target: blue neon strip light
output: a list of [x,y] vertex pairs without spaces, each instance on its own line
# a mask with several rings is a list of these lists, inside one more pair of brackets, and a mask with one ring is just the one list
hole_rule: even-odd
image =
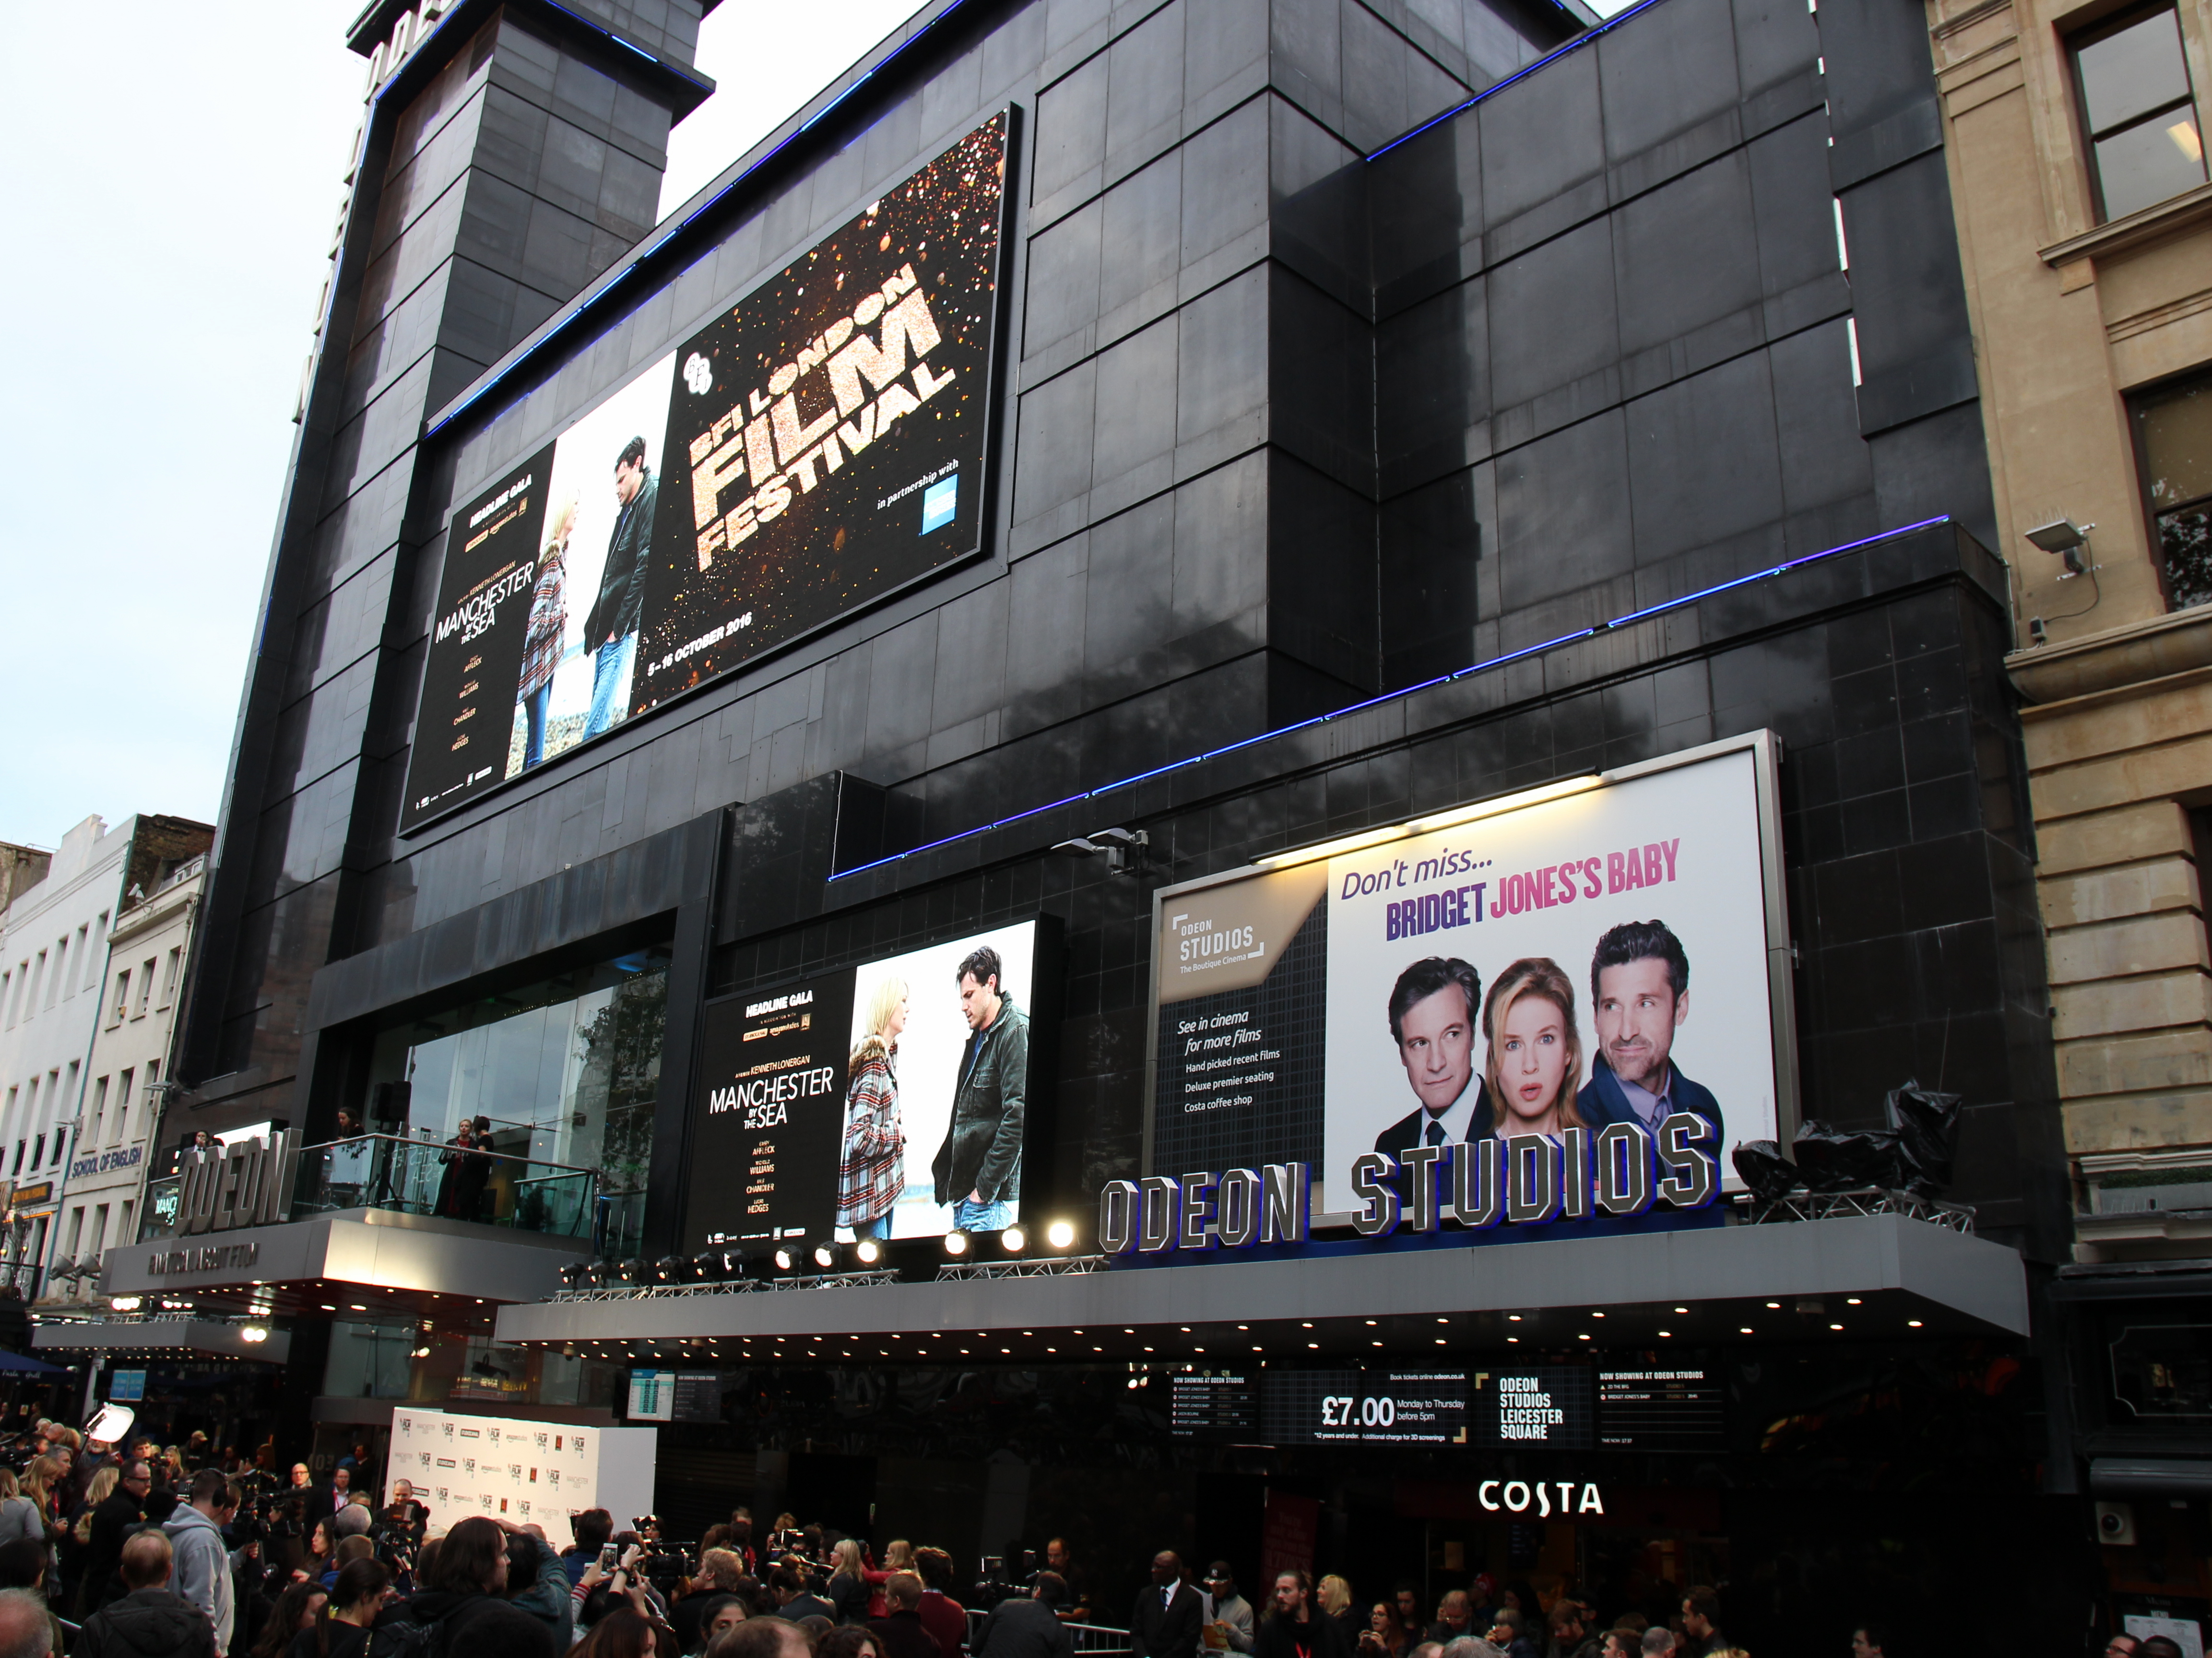
[[1949,514],[1942,514],[1815,552],[1491,659],[1401,689],[1374,696],[1318,716],[1253,736],[910,848],[830,876],[830,882],[843,880],[1015,824],[1042,813],[1109,794],[1179,770],[1227,756],[1255,744],[1288,736],[1497,668],[1665,614],[1747,585],[1778,577],[1829,559],[1951,522]]
[[[423,435],[433,438],[494,391],[599,302],[622,281],[708,213],[870,82],[893,67],[933,29],[968,3],[968,0],[952,0],[939,12],[800,124],[784,138],[696,208],[636,252],[623,269],[581,298],[524,347],[507,367],[470,394]],[[1641,1],[1577,36],[1559,48],[1412,130],[1364,158],[1370,162],[1595,39],[1662,0]],[[602,28],[607,38],[634,51],[640,50]],[[599,26],[580,16],[579,20],[597,29]]]
[[1370,162],[1437,125],[1449,121],[1484,100],[1583,46],[1662,0],[1639,0],[1638,3],[1624,9],[1518,70],[1395,139],[1364,158]]

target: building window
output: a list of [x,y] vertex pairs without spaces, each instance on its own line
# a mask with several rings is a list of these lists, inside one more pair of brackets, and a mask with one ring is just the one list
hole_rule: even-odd
[[2202,374],[2139,394],[2131,399],[2141,475],[2162,565],[2170,609],[2178,610],[2212,602],[2212,374]]
[[135,1199],[125,1202],[121,1207],[116,1236],[117,1242],[121,1244],[136,1242],[131,1231],[135,1203]]
[[110,1082],[110,1078],[104,1076],[95,1078],[92,1108],[90,1115],[91,1133],[88,1138],[89,1141],[96,1143],[104,1117]]
[[2149,11],[2132,11],[2074,38],[2071,47],[2101,220],[2118,219],[2204,183],[2206,170],[2176,7],[2167,4]]
[[128,1009],[131,974],[127,969],[117,975],[115,994],[112,1012],[109,1022],[111,1025],[121,1022],[126,1016]]
[[143,963],[140,975],[136,1016],[142,1017],[148,1011],[155,975],[156,960],[149,959]]
[[[94,953],[87,956],[84,988],[93,988],[96,981],[98,955]],[[95,924],[95,935],[104,940],[109,930],[109,913],[101,912]]]
[[46,1006],[50,1008],[57,1005],[65,976],[68,945],[68,939],[66,936],[58,940],[54,950],[53,969],[47,986]]
[[166,1008],[173,1003],[181,971],[182,946],[171,948],[167,955],[161,995],[161,1005]]

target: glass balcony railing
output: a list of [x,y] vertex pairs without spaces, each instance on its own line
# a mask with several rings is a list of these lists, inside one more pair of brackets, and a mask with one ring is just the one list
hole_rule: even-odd
[[571,1237],[591,1236],[598,1205],[598,1175],[593,1170],[484,1151],[470,1151],[440,1143],[372,1134],[301,1148],[294,1218],[343,1209],[369,1208],[444,1218]]
[[[448,1145],[386,1135],[368,1135],[301,1148],[291,1220],[347,1209],[368,1208],[451,1218],[568,1237],[592,1238],[602,1222],[599,1175],[594,1170],[495,1152],[466,1151]],[[149,1241],[177,1236],[179,1180],[171,1177],[149,1182],[141,1238]]]

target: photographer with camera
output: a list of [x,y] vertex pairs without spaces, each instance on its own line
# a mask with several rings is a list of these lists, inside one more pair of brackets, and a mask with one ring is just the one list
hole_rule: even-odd
[[560,1556],[572,1586],[580,1582],[588,1570],[601,1555],[611,1540],[613,1530],[612,1517],[605,1509],[594,1508],[577,1513],[570,1518],[574,1544]]

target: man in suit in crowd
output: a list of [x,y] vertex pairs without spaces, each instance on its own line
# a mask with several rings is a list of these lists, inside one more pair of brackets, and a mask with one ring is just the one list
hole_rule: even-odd
[[1432,957],[1413,963],[1398,978],[1389,1002],[1389,1017],[1393,1040],[1419,1105],[1376,1136],[1373,1149],[1398,1158],[1418,1144],[1441,1147],[1483,1138],[1492,1131],[1492,1113],[1475,1056],[1482,988],[1478,971],[1465,960]]
[[1183,1564],[1175,1552],[1164,1550],[1155,1556],[1152,1566],[1152,1584],[1138,1593],[1131,1617],[1129,1634],[1131,1658],[1195,1658],[1203,1620],[1202,1595],[1183,1579]]
[[1684,1076],[1672,1059],[1672,1043],[1689,1013],[1686,956],[1680,941],[1662,920],[1617,925],[1600,938],[1591,967],[1592,1003],[1598,1041],[1589,1081],[1577,1097],[1582,1116],[1596,1130],[1615,1123],[1636,1123],[1653,1133],[1671,1113],[1686,1111],[1703,1116],[1712,1125],[1715,1151],[1725,1145],[1721,1107],[1711,1091]]

